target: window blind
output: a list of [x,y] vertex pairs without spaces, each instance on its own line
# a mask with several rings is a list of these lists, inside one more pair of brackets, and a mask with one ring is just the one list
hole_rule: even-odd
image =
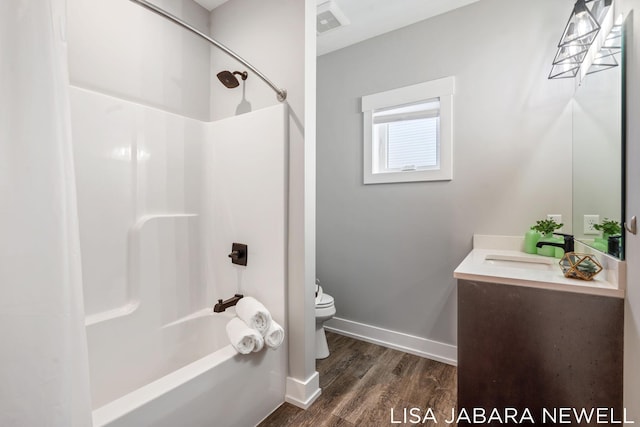
[[392,122],[387,124],[387,169],[401,169],[413,166],[416,168],[430,168],[438,166],[438,117],[432,117],[428,118]]

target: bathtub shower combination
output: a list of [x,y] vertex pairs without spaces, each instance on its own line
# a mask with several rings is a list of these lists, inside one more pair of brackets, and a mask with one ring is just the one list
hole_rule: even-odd
[[[274,319],[286,328],[285,308],[288,115],[286,103],[215,122],[202,122],[97,92],[71,87],[71,102],[73,141],[76,170],[89,363],[94,426],[253,426],[284,401],[287,361],[286,342],[279,347],[241,356],[229,344],[224,327],[234,315],[234,307],[217,314],[211,309],[219,298],[225,299],[239,293],[255,297],[269,309]],[[228,256],[234,242],[245,242],[251,247],[247,266],[234,265]],[[274,87],[282,100],[287,93]]]

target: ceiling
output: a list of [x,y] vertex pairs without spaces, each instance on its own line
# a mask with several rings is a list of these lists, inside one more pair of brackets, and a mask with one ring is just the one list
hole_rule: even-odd
[[[406,26],[475,2],[480,0],[332,0],[351,23],[335,29],[318,36],[317,41],[317,55],[319,56],[359,42]],[[318,0],[318,4],[324,3],[328,0]]]
[[[317,37],[317,55],[319,56],[403,27],[475,2],[480,0],[317,0],[318,6],[332,1],[348,20],[349,24],[333,29]],[[194,0],[210,11],[228,0]]]
[[205,8],[210,11],[215,8],[229,0],[195,0],[195,2],[199,4]]

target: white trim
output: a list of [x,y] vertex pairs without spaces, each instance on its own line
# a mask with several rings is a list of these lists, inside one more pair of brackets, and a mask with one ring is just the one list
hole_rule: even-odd
[[455,366],[457,366],[457,346],[452,345],[415,336],[374,326],[369,325],[345,319],[335,317],[324,323],[325,330],[333,332],[379,345]]
[[293,377],[287,377],[286,384],[286,388],[285,401],[304,410],[308,409],[321,394],[321,390],[319,386],[319,375],[316,370],[307,380],[303,382]]
[[362,97],[362,112],[383,108],[396,105],[400,105],[427,100],[447,95],[453,95],[455,86],[455,80],[453,76],[425,82],[377,93],[368,95]]

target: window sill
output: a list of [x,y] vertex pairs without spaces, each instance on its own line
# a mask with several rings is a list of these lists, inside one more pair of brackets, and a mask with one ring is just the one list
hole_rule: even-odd
[[452,175],[451,170],[447,171],[439,170],[413,170],[411,171],[385,172],[377,173],[365,173],[364,178],[364,184],[400,183],[407,182],[442,181],[448,181],[452,180]]

